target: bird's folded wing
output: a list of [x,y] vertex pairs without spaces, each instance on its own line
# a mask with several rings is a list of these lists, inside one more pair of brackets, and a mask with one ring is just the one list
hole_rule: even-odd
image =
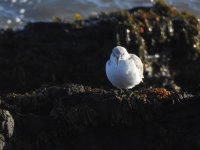
[[130,60],[131,58],[134,62],[139,71],[141,79],[142,78],[144,78],[143,73],[144,69],[143,68],[143,64],[140,58],[137,56],[133,54],[130,54]]

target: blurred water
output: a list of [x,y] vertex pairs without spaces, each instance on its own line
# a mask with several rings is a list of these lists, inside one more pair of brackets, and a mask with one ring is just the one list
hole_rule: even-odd
[[[68,21],[73,20],[74,13],[80,13],[83,18],[88,17],[91,13],[96,12],[107,11],[107,12],[120,9],[126,9],[141,5],[151,5],[152,0],[128,0],[124,1],[118,0],[0,0],[0,28],[13,27],[22,27],[26,22],[31,21],[51,21],[53,16],[57,16]],[[197,15],[200,16],[200,0],[167,0],[165,1],[174,5],[182,11],[188,11]]]

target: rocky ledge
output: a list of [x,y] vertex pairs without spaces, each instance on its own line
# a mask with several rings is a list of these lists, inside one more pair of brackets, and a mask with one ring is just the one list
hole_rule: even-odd
[[39,89],[31,93],[21,94],[17,94],[11,93],[1,98],[1,147],[11,150],[18,149],[28,149],[32,150],[39,149],[49,149],[53,150],[60,149],[88,149],[86,150],[98,149],[102,150],[113,149],[119,150],[124,149],[136,149],[140,150],[147,149],[151,150],[158,149],[198,149],[200,146],[199,140],[200,134],[199,109],[200,105],[199,96],[190,95],[185,93],[178,93],[166,90],[165,88],[152,88],[144,89],[141,85],[134,90],[123,91],[111,89],[112,90],[106,90],[73,84],[65,84],[65,85]]
[[[10,29],[0,31],[0,131],[0,149],[9,150],[34,150],[39,149],[56,150],[61,149],[74,150],[85,149],[90,150],[94,149],[98,150],[113,149],[119,150],[124,149],[153,150],[158,149],[162,150],[175,149],[200,149],[200,143],[200,120],[199,116],[200,99],[199,95],[200,91],[200,23],[199,18],[187,13],[179,11],[161,0],[151,7],[139,7],[126,11],[120,11],[107,14],[103,13],[84,20],[77,20],[73,23],[66,23],[61,21],[52,23],[28,23],[23,30],[14,31]],[[126,91],[114,89],[105,77],[105,64],[110,54],[112,48],[118,45],[124,46],[132,53],[139,55],[145,66],[144,82],[132,89]]]

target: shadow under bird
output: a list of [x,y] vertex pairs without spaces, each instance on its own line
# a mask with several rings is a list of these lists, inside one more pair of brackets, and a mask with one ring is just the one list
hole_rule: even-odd
[[133,54],[129,54],[125,48],[121,46],[117,46],[114,48],[113,49],[109,59],[106,64],[106,74],[108,79],[112,84],[114,86],[121,89],[128,89],[132,88],[142,82],[144,77],[143,74],[143,64],[140,58],[137,56]]

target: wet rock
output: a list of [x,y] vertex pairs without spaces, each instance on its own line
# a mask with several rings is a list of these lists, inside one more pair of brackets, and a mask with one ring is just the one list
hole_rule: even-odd
[[1,109],[0,110],[0,149],[3,150],[10,147],[11,142],[10,139],[12,138],[14,131],[15,126],[14,125],[14,120],[12,116],[9,112],[9,111]]

